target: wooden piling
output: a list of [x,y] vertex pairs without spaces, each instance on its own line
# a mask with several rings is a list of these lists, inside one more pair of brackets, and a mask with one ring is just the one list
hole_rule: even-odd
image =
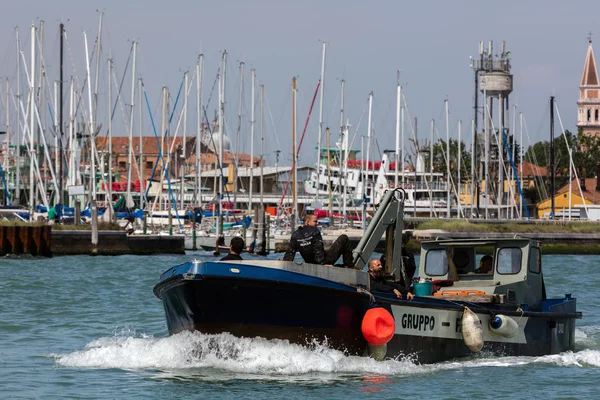
[[0,256],[3,256],[9,253],[8,248],[7,231],[7,227],[5,226],[0,226]]

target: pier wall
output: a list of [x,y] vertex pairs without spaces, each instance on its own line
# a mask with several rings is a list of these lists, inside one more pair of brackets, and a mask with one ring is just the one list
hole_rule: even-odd
[[29,226],[0,226],[0,256],[11,254],[19,255],[20,254],[28,254],[34,256],[52,257],[51,244],[51,227],[42,225],[31,225]]
[[180,236],[146,235],[132,236],[128,235],[123,231],[98,231],[98,245],[94,247],[91,243],[91,231],[73,231],[57,230],[52,232],[52,251],[54,255],[112,255],[133,254],[137,255],[158,254],[185,254],[184,245],[184,238]]

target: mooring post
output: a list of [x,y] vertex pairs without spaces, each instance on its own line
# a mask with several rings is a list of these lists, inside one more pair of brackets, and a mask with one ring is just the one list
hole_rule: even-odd
[[168,213],[168,221],[169,231],[169,235],[172,236],[173,232],[173,228],[172,213],[171,209],[169,206]]
[[91,239],[92,249],[92,253],[95,254],[97,253],[98,237],[98,212],[96,200],[92,200],[91,203],[92,230]]
[[148,212],[149,211],[145,210],[143,212],[143,219],[142,223],[143,229],[143,234],[146,235],[147,233],[147,222]]
[[271,216],[268,212],[266,215],[266,245],[265,249],[266,253],[269,253],[270,249],[270,224]]
[[196,233],[196,213],[195,211],[192,215],[192,250],[197,250],[196,242],[197,238]]
[[78,200],[75,201],[74,216],[74,223],[75,225],[79,225],[80,223],[80,201]]

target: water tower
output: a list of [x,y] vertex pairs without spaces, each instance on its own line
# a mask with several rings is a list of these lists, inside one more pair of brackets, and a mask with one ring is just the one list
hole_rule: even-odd
[[[471,66],[475,73],[475,129],[478,134],[480,143],[476,145],[479,161],[479,176],[486,181],[486,193],[488,197],[492,195],[493,180],[497,182],[494,192],[497,206],[506,204],[504,193],[504,166],[507,162],[507,153],[504,142],[504,134],[508,137],[508,131],[507,127],[509,104],[509,96],[513,88],[513,77],[511,73],[510,52],[505,50],[505,42],[501,41],[500,54],[494,54],[493,44],[490,40],[486,49],[483,42],[479,42],[479,59],[472,60]],[[477,125],[480,111],[486,123],[480,131]],[[478,103],[478,95],[480,91],[484,96],[482,108]],[[498,217],[502,208],[498,207]],[[477,203],[479,209],[479,197]]]

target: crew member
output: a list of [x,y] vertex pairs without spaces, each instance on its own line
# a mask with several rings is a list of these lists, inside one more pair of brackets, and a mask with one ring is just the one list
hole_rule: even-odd
[[371,259],[368,263],[368,267],[371,291],[392,292],[400,299],[404,298],[405,299],[412,300],[414,296],[405,286],[394,282],[387,281],[385,278],[383,267],[380,260],[376,259]]
[[231,240],[229,249],[229,255],[222,257],[220,261],[243,260],[240,254],[243,250],[245,246],[244,240],[240,237],[235,236]]
[[352,250],[349,244],[349,240],[346,234],[339,236],[329,249],[325,251],[321,233],[317,226],[317,217],[313,214],[307,214],[304,218],[304,224],[294,231],[291,237],[288,248],[283,258],[284,261],[293,261],[296,251],[300,253],[305,262],[314,264],[333,265],[342,255],[344,267],[349,268],[355,267],[352,260]]

